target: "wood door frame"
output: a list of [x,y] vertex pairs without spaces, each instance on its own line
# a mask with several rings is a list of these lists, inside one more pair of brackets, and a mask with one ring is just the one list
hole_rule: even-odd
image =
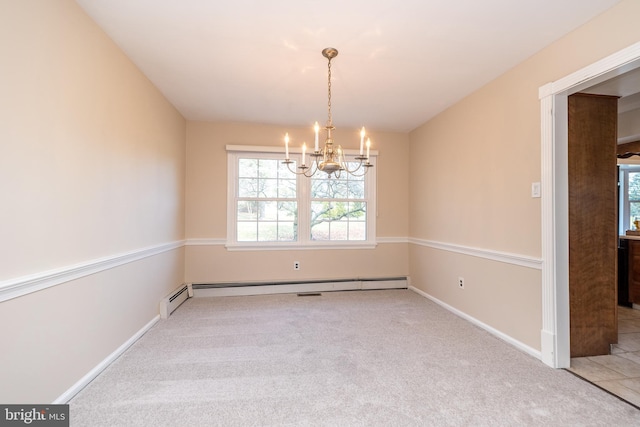
[[542,309],[541,358],[544,363],[554,368],[566,368],[570,366],[568,252],[568,96],[636,68],[640,68],[640,41],[605,58],[560,79],[538,88],[541,107],[541,158],[542,162],[541,181],[542,257]]

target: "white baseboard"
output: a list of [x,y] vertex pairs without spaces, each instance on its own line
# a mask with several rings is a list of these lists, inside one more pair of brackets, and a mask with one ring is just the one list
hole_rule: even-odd
[[513,346],[537,359],[542,360],[541,352],[488,325],[469,315],[453,307],[417,288],[413,286],[409,286],[409,289],[432,301],[451,312],[462,318],[483,329]]
[[562,366],[556,358],[556,354],[555,345],[556,337],[552,332],[541,330],[541,358],[542,362],[551,367],[560,368],[567,368],[571,366]]
[[79,392],[85,387],[121,355],[153,326],[160,320],[160,316],[158,314],[148,323],[118,348],[83,377],[70,388],[56,399],[52,404],[66,404]]

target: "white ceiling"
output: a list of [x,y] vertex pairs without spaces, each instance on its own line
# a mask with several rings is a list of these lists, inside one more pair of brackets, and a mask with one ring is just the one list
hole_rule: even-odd
[[619,96],[618,107],[618,112],[622,113],[638,109],[640,109],[640,67],[630,71],[580,91],[580,92],[604,95]]
[[327,63],[321,52],[326,46],[338,49],[340,54],[332,62],[332,112],[335,126],[353,128],[364,125],[375,130],[410,131],[552,42],[614,5],[618,0],[273,0],[76,0],[187,119],[213,121],[245,121],[283,125],[311,125],[316,120],[323,124],[327,115]]

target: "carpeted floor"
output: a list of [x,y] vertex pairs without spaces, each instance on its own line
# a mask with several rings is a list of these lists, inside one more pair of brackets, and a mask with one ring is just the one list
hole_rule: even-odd
[[328,292],[318,296],[275,295],[240,297],[193,298],[185,302],[168,320],[159,322],[123,355],[70,402],[71,426],[423,426],[427,425],[480,426],[552,425],[557,426],[640,426],[640,412],[628,404],[565,371],[554,370],[410,290]]

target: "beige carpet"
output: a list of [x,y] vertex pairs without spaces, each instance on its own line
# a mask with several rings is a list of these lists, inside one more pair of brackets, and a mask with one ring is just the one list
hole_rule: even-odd
[[414,426],[437,425],[469,426],[524,425],[640,426],[640,411],[565,371],[550,368],[408,289],[325,293],[320,296],[277,295],[241,297],[196,298],[186,301],[167,321],[161,321],[70,402],[71,426]]

